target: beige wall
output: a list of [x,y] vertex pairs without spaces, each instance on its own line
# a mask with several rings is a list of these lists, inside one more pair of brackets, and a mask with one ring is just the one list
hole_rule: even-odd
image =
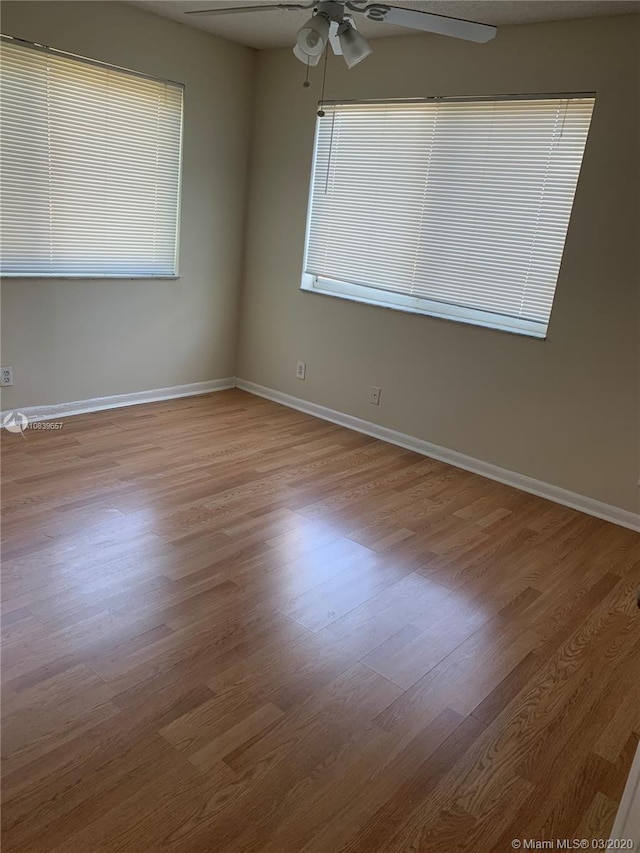
[[[378,40],[373,55],[350,73],[332,56],[328,74],[327,97],[336,98],[520,92],[597,91],[597,101],[547,342],[299,292],[308,187],[320,69],[314,71],[312,89],[302,89],[304,70],[287,49],[261,52],[254,70],[254,52],[131,7],[113,3],[2,3],[2,31],[186,83],[180,281],[4,280],[2,365],[13,365],[15,387],[3,390],[2,409],[49,404],[238,375],[246,379],[349,413],[632,511],[638,511],[639,264],[638,257],[638,82],[639,18],[621,17],[503,28],[495,42],[482,46],[427,35]],[[252,102],[255,106],[248,228],[243,261],[244,211]],[[236,360],[239,277],[244,262],[245,278],[239,356]],[[383,386],[380,408],[368,405],[371,384]],[[308,361],[307,380],[293,378],[297,359]]]
[[[259,53],[246,263],[238,376],[386,426],[632,511],[638,510],[639,281],[638,276],[638,94],[639,18],[620,17],[502,28],[495,42],[482,46],[430,35],[376,40],[374,54],[349,73],[339,59],[329,58],[327,98],[371,98],[533,92],[597,91],[597,101],[546,342],[299,291],[308,189],[320,71],[315,69],[312,89],[302,88],[304,70],[287,49]],[[379,409],[367,403],[370,385],[383,387]],[[294,375],[297,359],[307,361],[307,380],[298,382]]]
[[180,280],[4,280],[2,286],[2,363],[14,368],[14,387],[2,390],[2,409],[50,404],[233,376],[235,371],[237,314],[253,78],[254,51],[123,4],[95,2],[7,2],[2,4],[2,32],[185,83]]

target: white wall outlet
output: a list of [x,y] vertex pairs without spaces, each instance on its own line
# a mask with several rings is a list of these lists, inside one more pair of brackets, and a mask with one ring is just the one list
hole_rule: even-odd
[[13,380],[12,367],[0,367],[0,386],[5,387],[13,385]]
[[370,404],[378,406],[380,402],[381,388],[376,386],[371,386],[369,400]]
[[306,362],[298,361],[296,369],[296,378],[299,379],[304,380],[306,375]]

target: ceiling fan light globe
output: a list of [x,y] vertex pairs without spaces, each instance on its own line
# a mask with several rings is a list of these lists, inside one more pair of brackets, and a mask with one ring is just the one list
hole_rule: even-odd
[[296,44],[306,56],[320,56],[323,52],[328,39],[330,25],[328,20],[322,13],[314,16],[305,23],[298,32]]
[[299,61],[306,65],[313,66],[317,66],[320,60],[321,56],[320,54],[314,56],[310,56],[304,53],[300,48],[297,43],[293,48],[293,53]]
[[357,64],[371,54],[373,51],[371,47],[364,37],[359,33],[351,23],[345,22],[338,30],[338,35],[344,59],[350,70]]

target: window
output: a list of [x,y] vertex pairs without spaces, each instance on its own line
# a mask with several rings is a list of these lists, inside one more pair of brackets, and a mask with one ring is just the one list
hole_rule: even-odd
[[179,85],[3,38],[1,77],[1,155],[0,270],[3,275],[49,277],[170,277],[177,274],[177,251],[183,88]]
[[546,336],[570,215],[594,103],[594,96],[532,97],[484,99],[447,99],[407,102],[371,102],[327,104],[317,121],[302,289],[540,337]]

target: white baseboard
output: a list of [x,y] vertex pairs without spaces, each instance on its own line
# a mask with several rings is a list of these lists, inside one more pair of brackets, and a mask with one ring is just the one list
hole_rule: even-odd
[[[289,407],[461,468],[633,530],[640,531],[640,515],[535,479],[528,476],[400,432],[296,397],[246,380],[231,377],[158,389],[43,406],[19,408],[30,422],[55,419],[104,410],[204,394],[236,387]],[[10,412],[4,410],[0,415],[0,420]]]
[[58,419],[65,417],[104,410],[178,398],[205,394],[217,391],[235,388],[235,377],[227,378],[187,384],[152,390],[130,393],[43,406],[28,407],[0,412],[0,420],[11,411],[19,411],[27,417],[29,422]]
[[466,455],[362,419],[339,412],[317,404],[241,379],[236,379],[236,387],[253,394],[320,418],[447,463],[574,509],[636,531],[640,531],[640,515],[599,501],[594,499]]
[[636,753],[610,836],[611,840],[621,840],[631,839],[634,844],[632,850],[640,850],[640,745]]

